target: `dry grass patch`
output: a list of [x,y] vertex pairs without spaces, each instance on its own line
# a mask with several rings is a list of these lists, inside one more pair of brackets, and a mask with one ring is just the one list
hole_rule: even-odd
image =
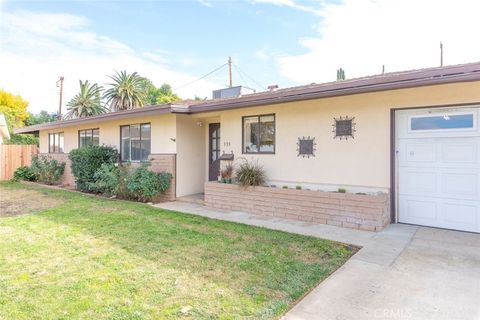
[[0,191],[0,217],[13,216],[31,213],[56,206],[64,202],[60,199],[49,196],[47,192],[36,191],[29,189],[14,189],[2,188]]

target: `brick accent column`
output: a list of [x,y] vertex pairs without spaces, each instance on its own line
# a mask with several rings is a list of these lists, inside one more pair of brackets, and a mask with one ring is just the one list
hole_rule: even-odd
[[174,201],[176,197],[176,154],[150,154],[149,159],[151,164],[150,169],[155,172],[162,172],[162,171],[171,173],[173,177],[171,181],[170,188],[163,194],[158,197],[154,202]]
[[72,173],[71,168],[71,163],[68,157],[69,153],[42,153],[38,155],[41,156],[46,156],[53,159],[57,160],[58,162],[62,162],[66,164],[64,172],[59,182],[60,186],[66,187],[70,189],[74,189],[75,187],[75,179]]

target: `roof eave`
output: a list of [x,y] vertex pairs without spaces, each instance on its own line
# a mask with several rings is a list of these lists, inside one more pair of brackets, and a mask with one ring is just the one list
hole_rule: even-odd
[[164,105],[159,105],[127,110],[116,112],[102,114],[100,115],[82,118],[78,118],[69,120],[64,120],[47,123],[14,129],[14,133],[19,134],[32,133],[36,133],[42,130],[46,130],[92,123],[124,119],[132,117],[137,117],[149,115],[154,115],[171,113],[171,104],[166,104]]
[[476,81],[480,80],[480,72],[475,73],[454,75],[442,77],[436,77],[425,79],[417,79],[401,82],[383,83],[364,86],[355,86],[332,90],[319,91],[311,90],[304,90],[301,92],[290,92],[283,95],[266,95],[263,99],[259,97],[256,99],[241,99],[223,101],[219,101],[211,104],[199,105],[190,108],[191,113],[196,113],[250,107],[272,104],[284,103],[323,98],[342,96],[372,92],[376,92],[426,86],[453,83]]

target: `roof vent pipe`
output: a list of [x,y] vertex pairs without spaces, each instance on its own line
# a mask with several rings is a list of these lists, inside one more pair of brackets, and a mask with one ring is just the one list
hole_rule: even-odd
[[276,84],[274,85],[269,85],[268,88],[269,91],[272,92],[279,88],[280,87]]

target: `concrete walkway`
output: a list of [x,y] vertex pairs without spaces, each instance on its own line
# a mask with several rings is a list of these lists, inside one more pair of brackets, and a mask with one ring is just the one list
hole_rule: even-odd
[[157,205],[157,207],[214,218],[318,237],[362,246],[362,249],[337,271],[319,285],[285,315],[282,319],[295,320],[327,319],[332,320],[393,319],[480,320],[480,235],[476,234],[397,224],[391,225],[382,232],[376,233],[269,217],[263,217],[241,212],[228,212],[192,203],[172,202]]

